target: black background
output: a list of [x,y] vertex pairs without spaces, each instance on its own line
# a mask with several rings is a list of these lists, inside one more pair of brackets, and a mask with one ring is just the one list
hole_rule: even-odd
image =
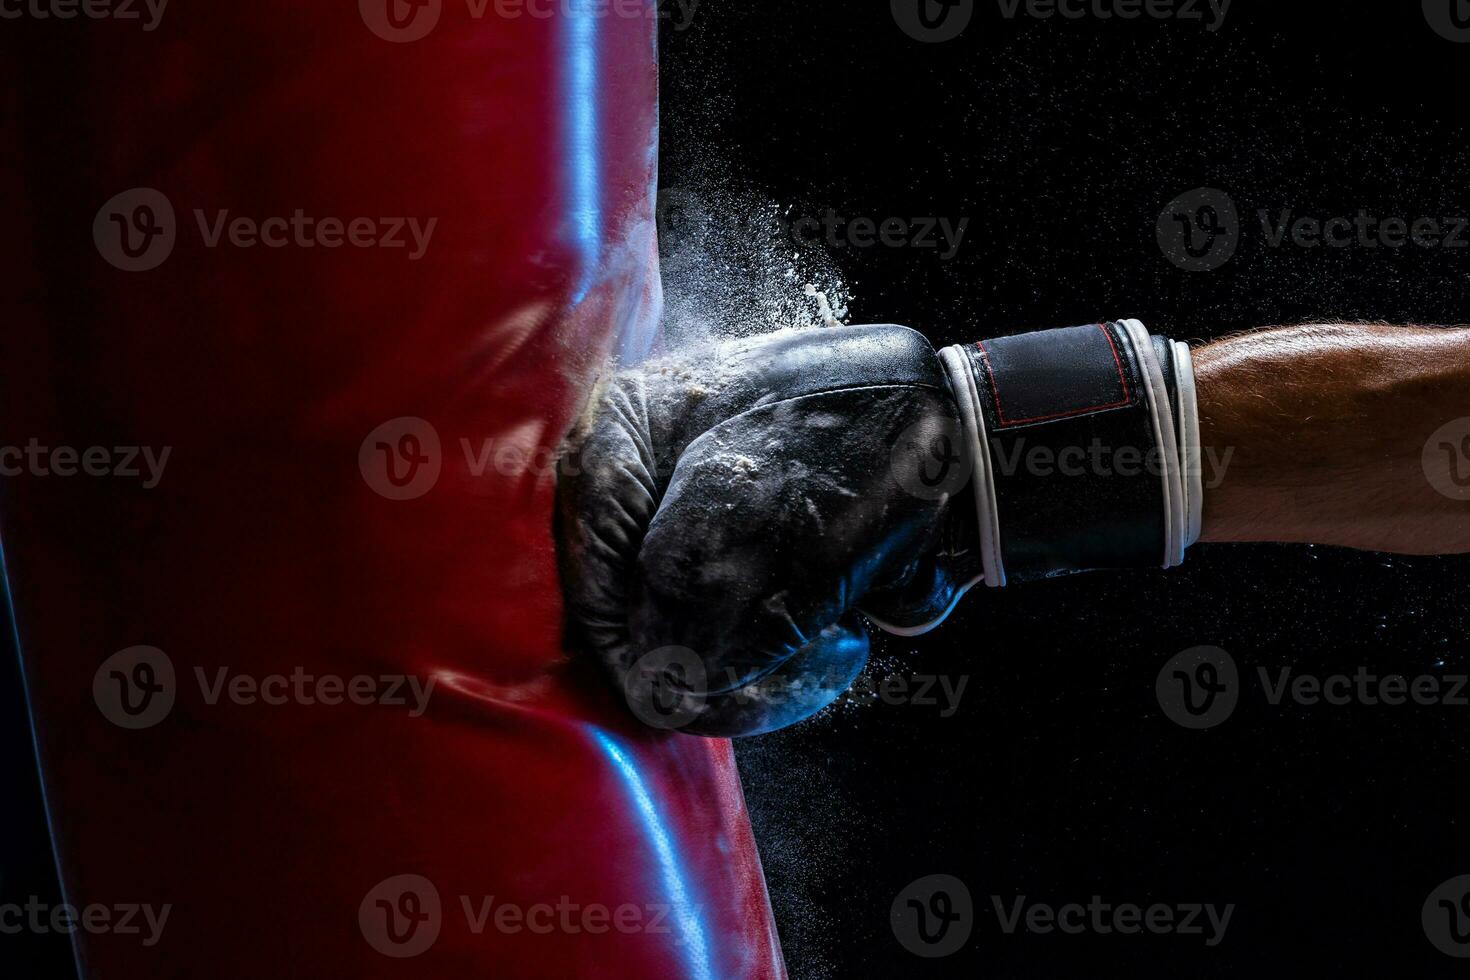
[[[1176,572],[1089,576],[970,597],[940,632],[912,642],[875,638],[875,674],[968,676],[959,711],[942,719],[938,707],[849,702],[793,730],[739,744],[744,780],[790,969],[795,978],[871,976],[1093,977],[1336,976],[1454,977],[1468,968],[1429,945],[1420,909],[1435,886],[1470,869],[1465,813],[1470,707],[1268,705],[1256,669],[1448,676],[1467,672],[1467,559],[1394,557],[1297,546],[1198,547]],[[919,43],[898,28],[887,3],[823,0],[768,6],[704,0],[687,30],[664,25],[662,189],[744,188],[802,215],[971,219],[962,248],[950,262],[917,247],[836,247],[832,259],[854,293],[851,322],[905,322],[940,344],[1129,315],[1178,339],[1205,340],[1247,328],[1324,319],[1458,324],[1470,318],[1470,248],[1269,246],[1256,213],[1444,219],[1468,216],[1465,82],[1470,50],[1431,31],[1420,3],[1235,2],[1219,31],[1199,21],[1003,18],[995,2],[978,2],[966,32],[948,43]],[[1038,902],[1234,903],[1224,942],[1208,949],[1202,936],[1004,934],[989,896]],[[1203,643],[1229,650],[1248,682],[1238,710],[1219,728],[1189,732],[1167,719],[1155,699],[1154,680],[1170,656]],[[941,872],[962,878],[976,901],[975,933],[960,953],[923,960],[902,949],[889,924],[890,903],[911,880]],[[1227,191],[1240,211],[1238,251],[1215,272],[1186,272],[1165,258],[1155,224],[1171,199],[1202,186]]]
[[[0,894],[0,903],[24,906],[33,895],[52,906],[62,901],[45,814],[20,664],[14,642],[14,632],[7,586],[0,580],[0,677],[0,774]],[[25,930],[0,936],[0,977],[70,980],[75,974],[70,937],[60,932]]]

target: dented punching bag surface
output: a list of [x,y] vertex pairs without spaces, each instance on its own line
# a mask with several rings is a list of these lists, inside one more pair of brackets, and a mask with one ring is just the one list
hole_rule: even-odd
[[565,651],[551,537],[552,453],[610,353],[634,358],[652,344],[660,305],[652,214],[656,159],[656,21],[651,4],[464,4],[464,0],[169,5],[155,22],[88,18],[8,22],[0,193],[11,221],[3,246],[10,282],[0,343],[1,528],[64,889],[71,905],[151,908],[159,928],[80,930],[75,941],[86,977],[423,976],[777,977],[784,972],[729,743],[647,731]]

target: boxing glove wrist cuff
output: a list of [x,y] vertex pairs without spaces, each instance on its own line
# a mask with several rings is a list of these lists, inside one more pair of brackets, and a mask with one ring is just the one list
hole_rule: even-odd
[[1151,336],[1137,320],[1128,320],[1026,334],[949,348],[940,353],[958,403],[965,442],[971,457],[983,579],[991,587],[1099,568],[1176,567],[1199,536],[1203,490],[1199,462],[1199,430],[1192,361],[1187,345]]

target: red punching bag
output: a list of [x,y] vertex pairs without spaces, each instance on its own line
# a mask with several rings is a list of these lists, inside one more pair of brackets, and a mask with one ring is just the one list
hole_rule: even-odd
[[142,17],[28,17],[6,24],[3,178],[9,282],[0,352],[0,527],[66,901],[79,908],[136,909],[133,932],[94,923],[74,936],[86,977],[777,977],[785,974],[729,743],[647,731],[563,649],[551,529],[552,453],[609,354],[636,358],[654,342],[660,303],[652,214],[656,159],[656,21],[652,4],[365,0],[358,5],[260,2],[136,7]]

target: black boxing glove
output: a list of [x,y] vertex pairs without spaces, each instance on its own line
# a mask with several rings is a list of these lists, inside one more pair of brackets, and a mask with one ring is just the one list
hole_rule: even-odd
[[[869,648],[859,612],[887,630],[909,636],[937,626],[969,587],[1049,574],[1142,563],[1142,557],[1181,554],[1187,535],[1170,515],[1186,507],[1177,425],[1159,423],[1178,404],[1178,351],[1126,325],[1107,324],[947,350],[939,356],[921,335],[900,326],[874,326],[784,331],[648,363],[611,378],[570,436],[559,476],[556,536],[571,641],[600,655],[637,715],[651,725],[711,736],[749,735],[776,729],[811,715],[838,697],[861,671]],[[1159,454],[1161,476],[1057,480],[1035,465],[1036,451],[1064,447],[1087,435]],[[1056,506],[1073,509],[1049,528],[1045,516]],[[1169,352],[1171,381],[1157,364],[1160,351]],[[1018,438],[1031,443],[1021,455],[1012,451]]]
[[572,436],[560,474],[557,537],[570,626],[577,640],[601,654],[639,716],[650,723],[706,735],[751,734],[783,726],[825,707],[849,686],[866,661],[868,645],[858,608],[897,628],[918,630],[941,618],[979,571],[956,403],[940,360],[923,336],[897,325],[789,331],[716,345],[693,354],[648,363],[613,378]]

